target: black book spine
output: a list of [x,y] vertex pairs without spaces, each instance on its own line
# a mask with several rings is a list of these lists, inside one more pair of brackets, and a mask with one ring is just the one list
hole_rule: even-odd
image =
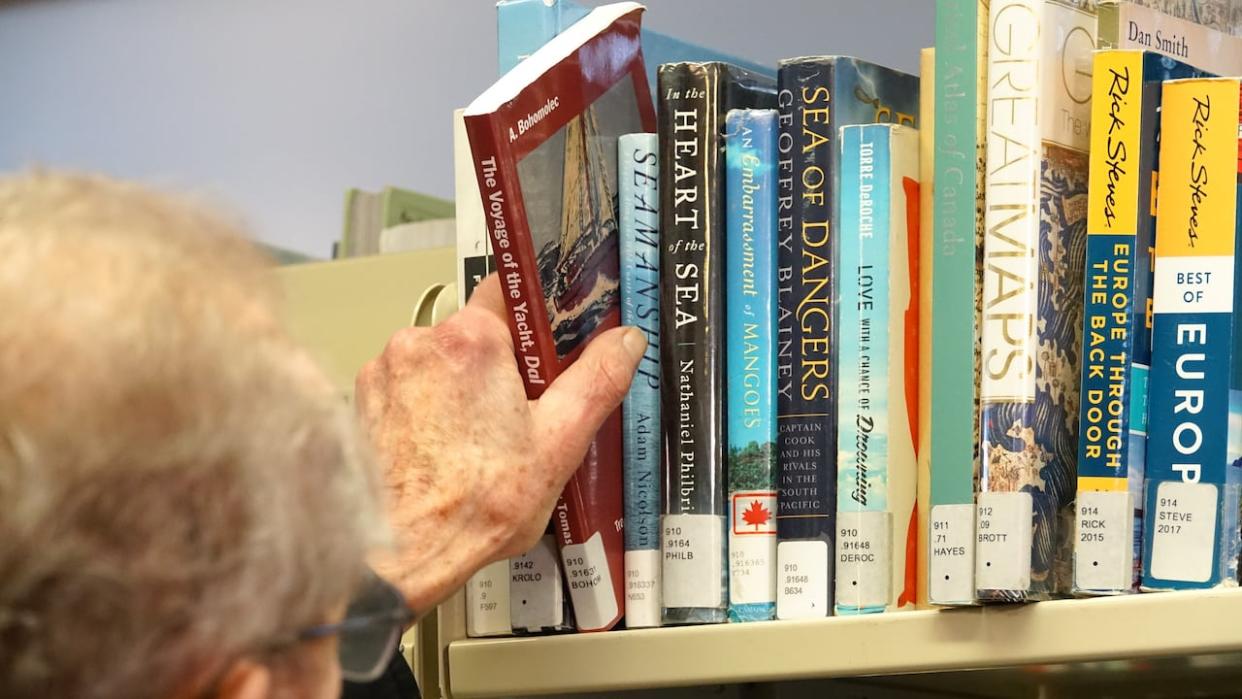
[[837,435],[835,355],[838,341],[835,309],[837,264],[833,256],[838,247],[830,226],[833,173],[837,156],[837,120],[831,99],[834,63],[825,62],[792,62],[782,66],[779,73],[778,210],[778,432],[779,484],[778,491],[777,618],[801,618],[831,615],[833,607],[833,582]]
[[658,77],[661,221],[661,344],[664,499],[662,530],[664,621],[671,624],[723,622],[726,617],[724,535],[726,523],[725,480],[725,295],[722,273],[725,243],[724,119],[731,108],[775,108],[775,83],[723,63],[677,63],[660,66]]

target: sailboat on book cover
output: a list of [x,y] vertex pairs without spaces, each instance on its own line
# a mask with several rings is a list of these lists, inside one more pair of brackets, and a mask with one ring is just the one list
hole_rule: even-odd
[[[655,119],[639,43],[641,5],[620,3],[599,7],[542,47],[472,102],[464,116],[519,365],[529,398],[536,399],[581,352],[592,337],[620,324],[617,141],[622,134],[654,131]],[[621,418],[619,409],[607,418],[553,511],[552,522],[579,631],[605,631],[620,621],[624,608],[624,562],[621,448]]]
[[607,175],[610,162],[603,149],[595,107],[593,106],[571,120],[565,128],[563,153],[562,210],[559,239],[546,240],[539,249],[538,264],[558,353],[563,356],[596,328],[605,313],[617,305],[619,292],[617,188]]

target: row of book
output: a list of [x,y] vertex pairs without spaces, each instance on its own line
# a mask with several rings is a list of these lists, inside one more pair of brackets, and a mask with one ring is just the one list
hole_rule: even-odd
[[[929,585],[932,603],[962,604],[1237,585],[1242,437],[1237,375],[1242,366],[1233,329],[1237,110],[1225,105],[1216,112],[1218,141],[1207,146],[1194,102],[1212,90],[1237,93],[1237,81],[1203,81],[1209,73],[1242,74],[1237,56],[1211,45],[1231,46],[1230,37],[1157,16],[1142,28],[1140,7],[1120,2],[1090,4],[1061,0],[997,0],[991,3],[943,2],[937,24],[936,75],[954,77],[936,86],[932,229],[942,250],[933,251],[929,408]],[[1209,214],[1200,178],[1204,147],[1216,155],[1216,205]],[[941,577],[968,577],[973,568],[974,584],[952,589]],[[945,544],[973,539],[975,543],[947,556]],[[978,175],[969,179],[963,162],[976,162]],[[964,320],[953,308],[975,308]],[[1210,391],[1196,384],[1212,375]]]
[[[639,5],[603,6],[568,28],[476,100],[462,117],[470,166],[514,322],[515,341],[532,399],[601,330],[623,322],[646,330],[651,346],[621,413],[608,422],[554,514],[548,539],[529,555],[485,569],[466,590],[470,635],[573,628],[595,630],[626,626],[797,618],[915,608],[1236,584],[1242,471],[1242,345],[1233,322],[1238,118],[1239,81],[1205,79],[1207,72],[1242,73],[1234,38],[1130,4],[1028,0],[938,0],[936,49],[925,49],[920,79],[852,58],[825,57],[784,60],[774,78],[722,62],[661,64],[652,105],[639,40]],[[1182,61],[1207,41],[1218,47],[1197,67]],[[1099,44],[1161,49],[1094,51]],[[1157,162],[1166,174],[1156,199]]]

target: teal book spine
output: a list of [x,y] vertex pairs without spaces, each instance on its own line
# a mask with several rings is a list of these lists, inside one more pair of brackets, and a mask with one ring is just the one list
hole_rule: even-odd
[[847,126],[841,129],[840,268],[840,308],[837,513],[835,612],[841,616],[913,608],[916,601],[915,589],[917,530],[915,522],[918,365],[918,132],[907,127],[875,124]]
[[[506,73],[548,41],[570,27],[589,12],[589,8],[569,0],[502,0],[497,3],[498,37],[497,45],[500,74]],[[687,42],[669,35],[643,28],[641,34],[649,85],[654,90],[657,84],[657,69],[662,64],[684,62],[727,62],[760,75],[775,78],[777,74],[771,67],[744,60],[724,52]]]
[[655,133],[621,135],[618,142],[621,280],[620,284],[622,324],[641,328],[649,344],[622,406],[625,566],[625,619],[628,629],[661,625],[660,564],[660,405],[659,262],[658,141]]
[[503,75],[589,12],[587,8],[572,2],[557,0],[550,2],[543,0],[501,0],[497,4],[497,54],[499,73]]
[[770,620],[775,618],[776,586],[776,439],[775,392],[776,322],[775,275],[777,255],[775,231],[776,207],[776,110],[730,110],[725,122],[727,223],[726,236],[726,331],[728,470],[728,510],[729,622]]
[[979,471],[980,315],[983,261],[983,182],[986,136],[986,66],[988,7],[985,0],[938,0],[936,11],[935,91],[933,229],[924,234],[933,235],[931,309],[929,450],[928,599],[932,604],[953,606],[974,604],[975,494]]

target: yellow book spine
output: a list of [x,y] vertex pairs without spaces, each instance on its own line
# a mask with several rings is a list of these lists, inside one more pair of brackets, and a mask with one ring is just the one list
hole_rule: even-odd
[[1139,223],[1143,103],[1144,55],[1142,51],[1110,50],[1095,53],[1093,70],[1091,143],[1089,159],[1089,182],[1085,276],[1084,335],[1078,486],[1080,492],[1100,491],[1125,493],[1128,488],[1128,472],[1124,458],[1128,443],[1123,419],[1132,342],[1130,313],[1136,310],[1133,306],[1135,243]]
[[1140,129],[1142,112],[1143,51],[1112,50],[1098,52],[1094,57],[1092,115],[1089,186],[1088,235],[1117,233],[1134,236],[1138,225],[1137,195],[1141,174],[1138,164]]
[[1167,179],[1159,191],[1156,248],[1156,259],[1172,257],[1232,257],[1234,253],[1234,217],[1236,178],[1227,176],[1236,172],[1238,149],[1239,80],[1230,78],[1210,79],[1171,80],[1165,84],[1162,117],[1161,169],[1166,173],[1184,172],[1188,178]]

